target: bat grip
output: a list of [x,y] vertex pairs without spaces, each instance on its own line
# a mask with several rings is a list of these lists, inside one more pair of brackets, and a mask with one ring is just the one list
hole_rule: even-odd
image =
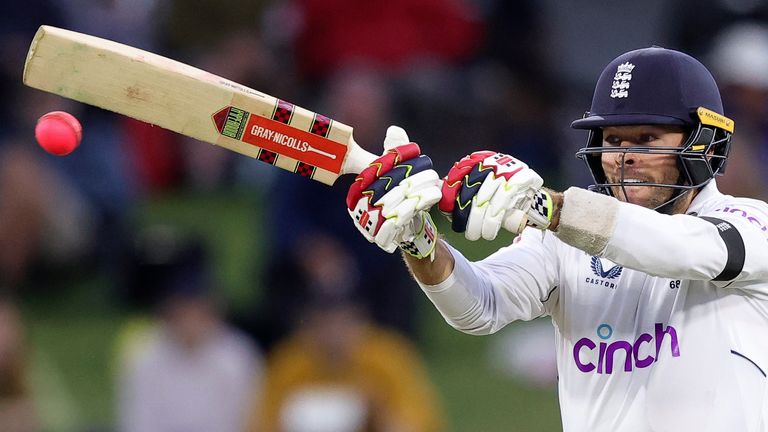
[[[342,174],[351,173],[359,173],[375,160],[378,156],[371,153],[363,149],[352,139],[350,138],[349,151],[343,165]],[[405,130],[397,126],[390,126],[387,130],[384,142],[384,148],[385,152],[395,148],[409,143],[409,139]]]
[[343,164],[342,174],[352,173],[357,174],[364,170],[372,162],[379,157],[365,150],[361,147],[353,140],[349,143],[349,151]]
[[528,221],[528,217],[526,213],[520,210],[516,209],[511,209],[511,211],[508,211],[504,218],[502,222],[502,227],[506,230],[514,234],[518,234],[524,229]]

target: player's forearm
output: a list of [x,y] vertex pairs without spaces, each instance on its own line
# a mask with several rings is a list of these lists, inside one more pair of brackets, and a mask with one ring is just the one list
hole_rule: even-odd
[[[542,299],[548,299],[555,282],[556,273],[550,250],[542,244],[542,234],[531,229],[526,238],[518,242],[518,247],[505,248],[492,256],[477,262],[471,262],[445,242],[439,242],[438,255],[433,263],[409,261],[423,291],[447,322],[459,331],[476,335],[493,333],[508,323],[520,319],[529,320],[546,312]],[[433,277],[432,283],[423,282],[429,277]]]
[[[602,255],[625,266],[641,270],[653,275],[678,279],[711,280],[726,284],[732,281],[765,280],[768,273],[768,264],[765,259],[768,254],[768,244],[753,225],[738,216],[728,215],[721,212],[704,212],[698,216],[680,214],[670,216],[626,203],[619,203],[616,227]],[[640,238],[638,233],[646,233]]]
[[[682,279],[703,280],[712,280],[720,277],[727,264],[735,259],[730,251],[733,247],[726,244],[716,225],[702,218],[688,215],[665,215],[649,209],[619,201],[613,198],[576,188],[572,188],[565,192],[560,218],[555,233],[564,242],[593,255],[598,255],[609,259],[618,264],[657,276]],[[741,236],[738,247],[747,249],[746,256],[765,256],[768,250],[764,242],[752,242],[750,236]],[[759,269],[747,260],[743,269],[749,268],[754,273],[760,273]]]
[[[468,263],[462,256],[455,257],[443,240],[439,240],[436,246],[435,257],[433,261],[426,259],[418,260],[404,253],[405,259],[412,274],[416,278],[427,297],[449,324],[458,330],[472,334],[487,334],[491,333],[489,324],[492,311],[486,311],[484,307],[491,303],[483,300],[485,296],[491,294],[486,282],[478,278],[476,272],[466,271]],[[465,271],[459,271],[457,265],[463,265]]]
[[453,271],[455,262],[453,256],[446,246],[443,240],[438,240],[436,246],[434,261],[428,258],[419,259],[407,254],[403,254],[406,263],[413,276],[421,283],[427,285],[436,285],[446,280]]

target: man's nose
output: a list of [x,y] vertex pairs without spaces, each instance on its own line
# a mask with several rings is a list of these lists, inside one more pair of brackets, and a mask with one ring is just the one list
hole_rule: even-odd
[[[615,153],[615,162],[617,166],[628,165],[634,165],[637,154],[629,153],[624,151],[620,151]],[[627,141],[622,142],[621,147],[625,147],[630,146]]]

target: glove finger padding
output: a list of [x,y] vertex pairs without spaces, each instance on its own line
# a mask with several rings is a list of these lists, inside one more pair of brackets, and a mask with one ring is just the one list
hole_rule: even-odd
[[[494,215],[490,208],[490,201],[497,191],[505,182],[504,178],[497,178],[493,172],[489,173],[477,191],[476,195],[472,198],[472,202],[465,232],[465,237],[470,240],[478,240],[482,235],[483,231],[487,231],[487,227],[483,229],[489,217],[491,220]],[[497,233],[493,233],[490,238],[482,237],[490,240],[494,239]]]
[[493,170],[485,169],[481,163],[477,163],[464,178],[459,184],[458,193],[451,213],[452,229],[456,232],[465,232],[470,214],[472,210],[471,206],[473,199],[486,179],[492,172]]
[[401,162],[393,167],[387,172],[383,174],[364,190],[364,194],[371,193],[370,198],[371,202],[375,203],[391,190],[402,183],[406,179],[424,171],[432,169],[432,161],[427,155],[420,155],[412,159]]
[[426,210],[439,201],[441,196],[439,187],[440,180],[435,170],[429,170],[420,172],[404,180],[378,201],[374,203],[375,207],[382,209],[382,214],[385,219],[378,234],[374,236],[374,241],[383,248],[391,248],[391,244],[406,225],[413,220],[417,212]]
[[384,141],[383,146],[386,151],[393,149],[400,146],[408,144],[410,140],[406,132],[403,128],[396,126],[389,126],[386,132]]
[[[515,178],[516,184],[508,186],[513,190],[513,196],[506,198],[506,213],[502,222],[503,227],[508,231],[514,233],[518,233],[522,231],[527,224],[531,224],[530,215],[531,206],[534,196],[541,192],[540,190],[543,185],[543,179],[534,171],[529,169],[520,172]],[[544,226],[537,217],[537,223],[532,224],[541,229],[546,229],[548,222]],[[506,183],[509,184],[512,179]]]
[[434,170],[430,170],[430,178],[418,184],[413,185],[410,189],[412,196],[418,197],[418,201],[415,208],[420,211],[424,210],[428,210],[438,202],[442,197],[440,188],[441,186],[441,180],[438,174]]
[[[350,188],[347,197],[348,210],[358,229],[368,241],[373,242],[386,251],[393,252],[397,247],[405,227],[411,223],[420,211],[426,210],[439,201],[442,196],[440,192],[440,178],[432,168],[432,163],[428,156],[420,155],[417,144],[410,143],[406,145],[392,148],[362,171]],[[399,139],[390,127],[387,138]],[[390,137],[391,132],[395,137]]]
[[349,211],[355,207],[362,196],[363,191],[379,178],[387,173],[395,166],[403,162],[414,158],[420,156],[420,147],[415,143],[408,143],[408,144],[394,148],[385,152],[382,156],[378,158],[362,171],[358,175],[348,191],[346,202]]
[[455,163],[444,180],[442,188],[442,197],[438,205],[439,210],[448,218],[451,219],[454,208],[457,203],[457,197],[462,185],[465,180],[465,176],[475,169],[478,163],[495,152],[487,151],[475,152],[467,156]]
[[[367,190],[363,193],[369,197],[374,206],[385,208],[383,215],[387,218],[399,215],[403,215],[395,211],[406,201],[412,201],[412,203],[402,208],[413,208],[414,210],[422,210],[431,206],[440,199],[439,189],[438,189],[440,181],[438,174],[432,169],[428,169],[416,173],[408,177],[399,180],[395,187],[390,187],[396,183],[391,181],[387,193],[383,194],[372,193],[368,195]],[[380,196],[378,200],[374,198]]]
[[505,154],[484,151],[471,154],[457,162],[447,175],[442,188],[443,196],[439,204],[440,210],[451,220],[454,231],[464,232],[467,239],[474,240],[481,238],[492,240],[497,236],[499,229],[503,226],[514,233],[518,233],[526,224],[528,211],[535,193],[543,186],[543,179],[523,162]]
[[374,192],[370,186],[397,166],[420,156],[420,150],[417,144],[410,143],[386,151],[383,155],[375,160],[356,177],[348,192],[346,201],[349,214],[353,219],[357,228],[369,242],[373,242],[376,235],[384,223],[385,219],[380,208],[373,206],[370,197]]
[[513,196],[519,192],[519,188],[514,185],[509,185],[505,179],[496,179],[502,183],[496,188],[494,194],[490,197],[485,216],[481,229],[481,237],[487,240],[491,240],[495,239],[500,229],[505,218],[510,218],[507,215],[509,208],[509,204]]

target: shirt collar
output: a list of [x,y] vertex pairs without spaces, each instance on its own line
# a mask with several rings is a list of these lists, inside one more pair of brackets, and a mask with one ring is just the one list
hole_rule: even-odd
[[700,189],[698,193],[689,206],[686,212],[686,214],[696,213],[697,214],[700,212],[705,202],[714,197],[722,195],[718,189],[716,183],[717,182],[713,179],[704,186],[704,187]]

